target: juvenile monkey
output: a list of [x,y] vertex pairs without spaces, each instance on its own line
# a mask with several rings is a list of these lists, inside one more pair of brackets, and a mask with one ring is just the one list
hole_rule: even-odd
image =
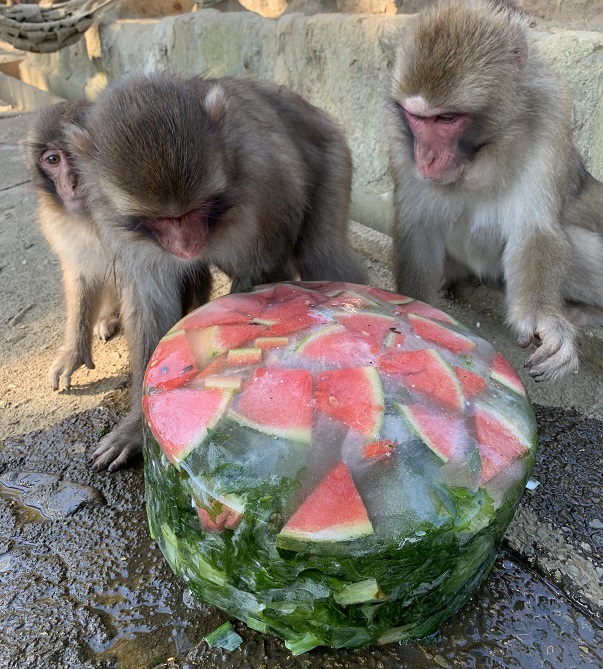
[[343,135],[330,117],[283,87],[241,79],[201,79],[181,80],[165,75],[129,79],[113,86],[98,98],[86,119],[85,127],[71,126],[69,146],[81,169],[85,196],[104,243],[112,250],[121,293],[121,307],[132,367],[131,411],[93,453],[94,469],[116,469],[141,448],[141,389],[145,366],[160,337],[183,315],[179,295],[183,282],[191,279],[206,300],[210,289],[209,263],[218,267],[231,277],[233,293],[258,284],[292,278],[294,271],[303,279],[364,281],[365,273],[348,246],[346,236],[351,177],[351,156]]
[[43,232],[61,262],[67,312],[63,343],[49,370],[49,379],[53,389],[58,389],[60,380],[69,390],[73,372],[83,365],[94,369],[91,352],[92,334],[105,341],[119,328],[118,300],[112,272],[112,254],[101,242],[82,194],[76,167],[66,145],[65,130],[70,125],[81,126],[91,104],[85,101],[60,102],[45,109],[40,113],[27,138],[27,157],[38,201],[38,217]]
[[589,174],[573,143],[571,124],[571,100],[536,51],[526,18],[507,3],[478,0],[446,0],[412,18],[402,31],[394,74],[389,118],[390,160],[395,199],[394,268],[398,291],[431,302],[442,281],[451,282],[470,273],[482,279],[505,279],[508,322],[518,336],[519,346],[540,345],[525,363],[535,380],[554,380],[579,367],[575,341],[576,325],[603,323],[603,185]]

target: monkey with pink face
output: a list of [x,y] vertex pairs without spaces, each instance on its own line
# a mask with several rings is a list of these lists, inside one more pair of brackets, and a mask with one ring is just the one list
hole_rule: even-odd
[[91,351],[93,334],[105,341],[119,329],[119,314],[117,289],[112,269],[113,261],[111,252],[102,242],[85,201],[72,156],[68,153],[65,130],[72,125],[80,126],[92,104],[85,101],[60,102],[44,109],[37,118],[27,138],[27,159],[38,201],[38,218],[43,232],[61,262],[66,302],[66,321],[63,342],[49,370],[49,379],[53,389],[58,389],[60,381],[69,390],[72,374],[81,366],[94,367]]
[[[141,400],[144,369],[159,339],[183,316],[188,291],[193,305],[207,301],[211,287],[210,265],[220,268],[232,279],[232,292],[258,284],[292,278],[365,282],[365,270],[348,245],[347,229],[352,170],[351,155],[343,133],[329,116],[284,87],[246,79],[180,79],[165,74],[127,79],[110,86],[93,105],[56,108],[41,117],[32,133],[30,161],[36,178],[42,226],[63,263],[68,309],[76,325],[67,327],[66,343],[50,371],[54,388],[62,377],[67,386],[72,372],[82,364],[92,365],[89,349],[91,324],[98,316],[102,290],[110,285],[100,280],[110,268],[129,352],[132,371],[131,410],[117,427],[101,441],[92,457],[93,469],[117,469],[140,450],[142,426]],[[91,259],[99,252],[98,269]],[[86,273],[86,263],[94,270]]]
[[576,327],[588,324],[603,324],[603,185],[588,172],[572,141],[571,99],[537,53],[526,17],[510,3],[487,0],[444,0],[409,20],[402,31],[393,79],[389,119],[390,163],[395,190],[394,271],[398,291],[431,302],[442,284],[450,284],[470,274],[483,279],[504,279],[508,320],[521,346],[538,345],[525,364],[535,380],[555,380],[577,368]]

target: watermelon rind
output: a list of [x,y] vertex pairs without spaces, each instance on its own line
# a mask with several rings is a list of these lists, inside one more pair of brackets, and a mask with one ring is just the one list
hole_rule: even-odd
[[281,428],[274,426],[270,426],[258,423],[239,413],[235,410],[231,409],[227,415],[239,424],[265,434],[279,438],[304,443],[311,443],[311,428]]
[[[425,417],[419,415],[419,406],[422,411],[424,405],[417,405],[413,406],[394,403],[395,408],[403,415],[411,428],[423,443],[443,462],[447,462],[453,453],[449,455],[445,452],[452,449],[444,448],[438,443],[425,431],[425,427],[421,424],[421,420]],[[459,420],[444,414],[438,414],[431,411],[427,418],[428,419],[448,421],[451,423]],[[457,436],[447,431],[443,436],[453,438]],[[445,443],[448,447],[448,442]]]
[[519,395],[526,396],[526,391],[524,386],[517,374],[508,361],[499,353],[495,353],[493,358],[492,365],[490,372],[490,377],[496,381],[502,384]]
[[362,581],[345,585],[341,591],[333,593],[333,599],[342,606],[346,606],[368,602],[383,601],[387,600],[388,596],[383,593],[377,581],[373,577]]
[[[308,544],[349,542],[375,534],[373,527],[349,470],[344,462],[339,462],[322,480],[295,511],[276,538],[277,547],[303,551],[308,549]],[[351,513],[357,517],[325,525],[325,515],[340,509],[345,518]],[[322,523],[322,527],[316,526]]]

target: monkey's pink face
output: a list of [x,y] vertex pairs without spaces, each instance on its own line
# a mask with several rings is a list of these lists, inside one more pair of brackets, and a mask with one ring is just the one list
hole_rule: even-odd
[[56,192],[67,210],[73,213],[81,212],[83,208],[83,203],[78,193],[78,179],[69,158],[69,154],[62,150],[54,148],[49,148],[37,157],[38,164],[45,174],[51,179],[54,184]]
[[402,108],[403,113],[414,140],[414,158],[420,176],[438,184],[449,184],[455,182],[461,175],[468,160],[461,149],[460,143],[472,120],[468,114],[429,109],[424,105],[416,105],[411,98]]

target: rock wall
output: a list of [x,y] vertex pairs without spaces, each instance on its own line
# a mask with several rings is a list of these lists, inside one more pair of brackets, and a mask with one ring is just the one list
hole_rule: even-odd
[[[345,128],[353,152],[355,168],[352,213],[354,219],[382,231],[389,231],[391,222],[391,184],[387,174],[387,145],[382,131],[384,106],[396,44],[396,33],[408,18],[404,15],[366,15],[333,13],[309,15],[283,13],[276,21],[248,11],[222,12],[212,9],[158,19],[121,20],[90,30],[79,44],[54,54],[28,55],[21,65],[21,76],[24,81],[67,98],[87,97],[93,99],[109,80],[123,75],[142,72],[169,71],[185,76],[202,73],[208,75],[247,75],[283,83],[337,117]],[[603,179],[603,34],[593,31],[571,31],[552,28],[539,34],[538,46],[556,71],[564,78],[574,96],[577,143],[593,173]]]

